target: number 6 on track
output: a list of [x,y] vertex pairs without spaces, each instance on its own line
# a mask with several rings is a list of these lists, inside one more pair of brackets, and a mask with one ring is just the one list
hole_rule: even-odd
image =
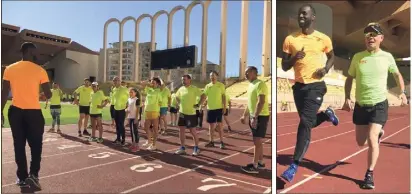
[[145,163],[141,164],[135,165],[129,168],[132,170],[138,172],[150,172],[154,170],[154,168],[162,168],[162,165],[158,164],[150,163]]
[[223,184],[216,184],[204,185],[196,189],[203,191],[208,191],[208,190],[220,187],[227,187],[237,185],[233,183],[230,184],[227,182],[223,180],[210,178],[205,178],[207,179],[202,180],[203,183],[212,181],[221,183]]

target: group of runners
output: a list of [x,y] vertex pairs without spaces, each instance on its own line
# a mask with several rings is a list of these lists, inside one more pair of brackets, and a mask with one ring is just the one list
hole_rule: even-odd
[[[203,114],[203,109],[207,110],[207,122],[209,126],[209,141],[205,147],[214,147],[217,142],[221,149],[225,148],[222,123],[224,116],[228,116],[230,108],[228,95],[225,90],[225,85],[217,80],[218,72],[212,71],[209,76],[211,81],[203,90],[191,84],[191,76],[187,74],[181,77],[182,85],[175,93],[171,93],[162,80],[156,77],[150,80],[139,83],[139,88],[129,88],[122,84],[117,76],[113,80],[113,86],[108,97],[99,87],[99,83],[85,79],[84,84],[75,90],[73,104],[79,106],[78,136],[89,136],[87,140],[99,143],[103,143],[103,129],[102,120],[103,108],[110,104],[110,112],[112,120],[112,126],[116,128],[116,138],[112,143],[122,146],[126,146],[125,126],[129,126],[131,136],[129,150],[135,153],[139,150],[139,135],[138,130],[141,126],[147,137],[146,142],[140,146],[145,146],[147,150],[156,150],[156,143],[160,134],[164,134],[167,130],[167,114],[169,110],[171,120],[170,125],[179,127],[180,135],[180,145],[175,154],[186,154],[185,131],[189,130],[194,140],[192,155],[200,155],[199,141],[197,128],[202,126]],[[45,125],[39,101],[39,83],[47,100],[45,108],[49,107],[53,121],[49,132],[54,132],[57,125],[57,133],[62,133],[60,126],[60,118],[62,111],[61,100],[63,93],[56,82],[50,87],[48,75],[44,69],[36,63],[36,47],[33,43],[27,42],[21,45],[22,60],[8,66],[4,71],[2,97],[7,96],[10,90],[13,94],[12,103],[9,109],[8,116],[13,137],[17,170],[17,180],[16,184],[22,187],[34,186],[40,189],[39,176],[40,164],[42,152],[42,143]],[[248,90],[248,104],[240,120],[244,124],[249,124],[252,133],[255,150],[253,162],[241,167],[244,172],[251,173],[259,173],[258,168],[264,168],[262,140],[265,136],[270,116],[267,84],[257,78],[257,67],[248,67],[245,72],[245,76],[250,82]],[[25,148],[26,140],[30,144],[31,154],[30,172],[28,172]],[[2,111],[5,106],[7,98],[2,98]],[[87,130],[90,117],[91,125],[91,135]],[[214,139],[215,130],[219,135],[219,142]],[[229,124],[227,129],[232,130]]]
[[[364,39],[366,50],[356,53],[352,58],[345,84],[345,102],[342,110],[353,111],[353,122],[356,126],[356,141],[359,146],[369,145],[366,171],[364,180],[360,187],[366,189],[371,189],[375,188],[373,173],[379,154],[379,144],[384,132],[383,127],[388,120],[387,82],[388,72],[393,75],[400,89],[399,96],[403,105],[407,104],[405,85],[402,76],[397,67],[394,57],[379,47],[384,39],[384,32],[378,23],[370,23],[364,29]],[[318,112],[323,102],[323,98],[327,91],[324,76],[333,67],[334,55],[331,39],[326,35],[314,29],[316,12],[312,5],[308,4],[299,8],[297,20],[301,30],[286,37],[283,46],[282,70],[287,71],[293,68],[295,75],[295,83],[292,88],[293,90],[294,100],[300,119],[297,131],[297,140],[292,163],[280,176],[287,181],[292,181],[303,158],[309,146],[311,137],[311,130],[326,121],[332,122],[335,126],[339,124],[339,120],[333,109],[329,107],[324,111]],[[350,95],[353,79],[356,79],[356,103],[352,102]],[[322,61],[322,57],[325,53],[327,58],[326,65]]]

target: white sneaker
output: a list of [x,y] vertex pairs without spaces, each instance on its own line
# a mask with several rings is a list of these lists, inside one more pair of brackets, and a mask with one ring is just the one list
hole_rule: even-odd
[[150,151],[156,150],[156,146],[152,144],[146,149]]
[[141,146],[148,146],[149,145],[149,141],[147,141]]

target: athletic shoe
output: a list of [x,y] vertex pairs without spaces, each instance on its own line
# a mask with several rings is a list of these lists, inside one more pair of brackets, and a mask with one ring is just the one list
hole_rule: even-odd
[[18,179],[17,178],[16,185],[18,185],[20,188],[24,188],[29,187],[29,186],[26,181]]
[[241,170],[247,173],[252,174],[257,174],[258,172],[257,168],[256,167],[255,168],[253,164],[249,164],[245,166],[243,166],[242,165]]
[[37,176],[33,175],[29,175],[29,176],[26,180],[27,183],[36,187],[39,189],[41,189],[41,186],[39,182],[39,178]]
[[103,141],[103,138],[97,138],[96,142],[97,140],[97,143],[103,143],[104,139]]
[[384,134],[384,130],[382,128],[381,130],[378,137],[378,144],[380,144],[381,143],[381,139]]
[[365,176],[364,183],[360,186],[364,189],[373,189],[375,188],[374,184],[373,175],[374,174],[370,173],[367,172]]
[[204,146],[207,147],[214,147],[214,145],[215,147],[214,142],[212,142],[212,141],[208,143]]
[[146,149],[150,151],[156,150],[156,146],[152,144]]
[[265,168],[265,164],[261,162],[258,162],[257,168],[260,169],[264,169]]
[[196,147],[195,145],[192,155],[195,156],[199,155],[200,151],[200,150],[197,145]]
[[145,146],[149,145],[149,141],[148,140],[141,146]]
[[228,127],[228,131],[232,131],[231,127],[229,125]]
[[180,155],[186,154],[185,147],[180,147],[175,153],[175,154]]
[[222,141],[220,144],[220,149],[224,149],[225,147],[225,145]]
[[120,141],[120,140],[117,139],[113,141],[112,144],[117,145],[119,145]]
[[297,171],[298,166],[296,164],[292,163],[286,171],[285,170],[281,176],[283,178],[289,182],[291,182],[293,179]]
[[339,124],[339,120],[334,111],[332,108],[328,107],[324,112],[329,118],[329,121],[333,123],[333,125],[337,126]]
[[83,135],[90,136],[91,134],[86,130],[84,130],[83,133]]
[[82,134],[80,130],[78,132],[78,136],[81,137],[82,137]]

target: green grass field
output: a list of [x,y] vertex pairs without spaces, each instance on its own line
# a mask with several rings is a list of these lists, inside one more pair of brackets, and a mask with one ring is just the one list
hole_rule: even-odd
[[[61,124],[61,125],[68,124],[75,124],[78,122],[79,116],[79,109],[77,105],[67,104],[62,104],[62,113],[60,118]],[[46,126],[47,125],[51,125],[52,121],[52,118],[50,112],[49,105],[47,109],[44,108],[45,104],[45,103],[41,102],[42,112],[45,119]],[[8,101],[4,109],[3,113],[5,120],[4,128],[5,127],[7,128],[10,127],[8,120],[8,110],[11,103],[11,101]],[[106,106],[103,110],[103,120],[107,121],[111,121],[110,114],[110,110],[109,106]]]

